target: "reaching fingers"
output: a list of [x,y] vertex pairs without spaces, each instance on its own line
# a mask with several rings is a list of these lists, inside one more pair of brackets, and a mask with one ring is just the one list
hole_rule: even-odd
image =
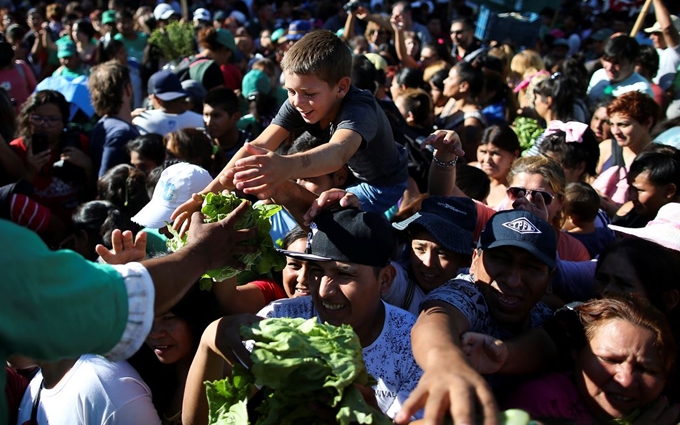
[[499,413],[498,406],[492,394],[490,389],[484,381],[483,384],[483,389],[477,388],[477,397],[481,404],[482,410],[484,417],[483,425],[498,425],[498,417]]
[[103,245],[101,244],[97,244],[95,248],[96,253],[101,257],[103,261],[109,264],[111,259],[113,258],[113,253],[107,248]]
[[127,230],[123,232],[122,237],[123,246],[123,250],[126,251],[132,250],[134,245],[133,240],[133,235],[131,231]]
[[400,411],[394,419],[397,424],[409,424],[410,418],[424,406],[426,402],[428,394],[427,390],[419,384],[414,391],[409,395],[408,399],[404,402]]
[[113,252],[121,252],[123,249],[123,238],[122,231],[118,229],[116,229],[112,231],[111,237]]
[[135,247],[140,247],[141,245],[146,246],[147,242],[147,234],[145,231],[141,231],[137,233],[134,244]]
[[457,424],[474,425],[474,409],[475,405],[474,388],[468,384],[460,387],[454,392],[450,392],[448,401],[450,414],[453,419],[453,423]]

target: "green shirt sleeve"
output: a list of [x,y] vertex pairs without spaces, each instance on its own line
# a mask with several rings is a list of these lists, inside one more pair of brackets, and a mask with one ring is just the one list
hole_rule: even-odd
[[0,246],[2,250],[0,265],[3,275],[0,281],[0,348],[3,357],[14,354],[22,354],[39,360],[53,360],[69,357],[76,357],[84,353],[104,354],[114,348],[123,335],[128,319],[128,294],[122,277],[113,267],[89,262],[75,252],[67,250],[50,251],[35,233],[7,221],[0,219]]

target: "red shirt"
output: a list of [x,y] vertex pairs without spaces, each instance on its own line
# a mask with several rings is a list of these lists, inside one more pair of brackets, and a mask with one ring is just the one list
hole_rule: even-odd
[[[37,202],[48,208],[50,212],[59,218],[66,224],[71,223],[71,214],[81,201],[81,190],[84,186],[84,181],[79,184],[65,182],[58,178],[53,176],[51,172],[54,163],[59,160],[61,152],[57,150],[53,150],[49,161],[31,182],[34,186],[35,190],[31,197]],[[27,165],[28,149],[24,142],[23,138],[17,138],[10,143],[10,146],[19,157],[25,165]],[[80,136],[80,149],[88,154],[88,140],[82,133]]]

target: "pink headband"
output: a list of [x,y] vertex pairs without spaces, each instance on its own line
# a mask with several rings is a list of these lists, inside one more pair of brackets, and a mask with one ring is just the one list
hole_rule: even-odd
[[543,70],[539,71],[539,72],[532,74],[529,75],[525,78],[513,89],[513,93],[518,93],[522,90],[527,88],[530,84],[533,78],[537,76],[544,75],[549,75],[547,71]]
[[557,120],[552,120],[544,134],[547,136],[562,130],[566,135],[565,139],[566,143],[581,143],[583,135],[589,127],[587,124],[575,121],[564,122]]

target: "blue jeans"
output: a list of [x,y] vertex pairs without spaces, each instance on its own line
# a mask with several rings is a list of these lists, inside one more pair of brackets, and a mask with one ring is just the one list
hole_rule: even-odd
[[363,211],[368,211],[380,214],[384,214],[387,210],[397,203],[402,196],[407,186],[406,180],[405,182],[396,185],[388,186],[376,186],[365,182],[361,182],[351,186],[347,187],[347,191],[352,193],[357,196]]

